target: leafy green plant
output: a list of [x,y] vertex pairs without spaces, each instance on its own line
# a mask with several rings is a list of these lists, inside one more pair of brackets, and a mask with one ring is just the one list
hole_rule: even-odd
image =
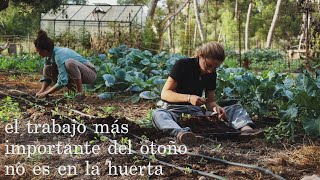
[[108,107],[103,107],[101,108],[103,112],[107,114],[111,114],[117,110],[117,108],[113,106],[106,106]]
[[285,74],[274,73],[273,71],[265,71],[261,76],[257,76],[241,68],[227,68],[218,70],[218,86],[216,92],[218,95],[218,103],[223,105],[224,104],[239,102],[245,106],[248,111],[252,114],[258,115],[258,117],[268,117],[273,116],[281,119],[281,123],[275,127],[267,129],[267,139],[271,141],[279,140],[285,137],[291,137],[297,132],[303,131],[308,134],[316,137],[320,136],[320,108],[316,105],[320,100],[320,79],[312,77],[311,73],[305,72],[295,77]]
[[129,141],[130,142],[128,137],[122,137],[120,140],[120,144],[125,145],[129,145]]
[[13,101],[11,97],[9,96],[7,96],[7,97],[0,101],[0,121],[3,122],[7,122],[14,119],[19,119],[21,116],[21,111],[17,102]]
[[153,127],[152,120],[152,113],[153,109],[150,109],[147,114],[145,118],[144,116],[144,118],[137,121],[137,124],[141,127],[151,128]]
[[252,49],[244,53],[244,57],[242,58],[252,61],[252,63],[263,62],[263,61],[266,62],[272,63],[274,61],[279,60],[283,60],[284,58],[282,54],[278,51],[277,51],[270,49],[259,49],[255,48],[257,49]]
[[0,69],[7,70],[17,70],[25,72],[40,72],[43,67],[43,61],[42,61],[40,56],[36,55],[35,56],[31,55],[24,55],[20,56],[0,56]]
[[[162,52],[153,56],[152,53],[147,50],[143,51],[125,46],[125,45],[118,46],[120,47],[110,49],[107,55],[99,58],[94,58],[94,62],[99,61],[95,64],[98,64],[98,77],[96,86],[101,88],[101,84],[104,84],[108,91],[119,91],[131,93],[139,93],[139,96],[134,96],[131,100],[135,102],[139,101],[141,99],[158,99],[165,81],[165,78],[176,61],[184,56],[176,54],[171,55],[165,52]],[[99,95],[102,99],[108,99],[113,96],[107,92]]]
[[71,100],[75,98],[77,94],[75,91],[69,91],[64,93],[64,97],[68,99],[69,100]]
[[186,167],[184,170],[185,174],[191,174],[192,173],[192,169],[190,167]]

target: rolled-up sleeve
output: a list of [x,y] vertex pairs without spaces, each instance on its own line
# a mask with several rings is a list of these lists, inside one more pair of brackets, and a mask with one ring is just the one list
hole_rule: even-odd
[[53,81],[49,78],[45,76],[43,76],[40,80],[40,82],[48,82],[46,83],[51,84],[52,82]]

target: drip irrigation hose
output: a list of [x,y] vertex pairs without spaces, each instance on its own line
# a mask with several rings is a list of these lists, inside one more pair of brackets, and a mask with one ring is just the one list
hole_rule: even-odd
[[[279,180],[286,180],[286,179],[282,177],[271,172],[270,170],[260,167],[246,164],[233,162],[217,158],[209,156],[198,154],[196,154],[191,152],[187,152],[183,154],[185,154],[191,156],[199,157],[204,158],[210,160],[211,160],[225,164],[237,166],[253,169],[255,169],[263,172],[264,173],[272,176]],[[133,134],[129,133],[131,135],[143,141],[151,143],[149,142],[151,141],[143,139],[138,136],[137,136]],[[158,144],[152,143],[156,146],[160,146]]]

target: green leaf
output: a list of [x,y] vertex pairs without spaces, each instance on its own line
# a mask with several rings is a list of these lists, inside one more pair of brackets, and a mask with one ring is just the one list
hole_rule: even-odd
[[115,84],[115,77],[109,74],[105,74],[104,76],[103,74],[103,78],[105,81],[105,85],[108,87],[110,87]]
[[294,80],[287,78],[283,81],[285,87],[287,88],[291,88],[294,84]]
[[298,92],[295,96],[293,100],[294,102],[295,103],[300,106],[307,107],[307,108],[309,107],[311,108],[315,105],[311,103],[310,103],[314,97],[308,95],[307,92],[303,91],[299,91],[301,92]]
[[98,95],[98,99],[99,98],[103,100],[107,99],[111,99],[115,93],[113,92],[104,92],[106,93],[102,93]]
[[166,81],[166,79],[163,79],[160,78],[156,79],[152,82],[155,84],[164,84]]
[[273,95],[275,90],[275,88],[273,84],[274,83],[269,82],[269,83],[259,85],[256,89],[256,92],[255,93],[257,97],[261,100],[263,100],[267,101],[273,99]]
[[140,61],[140,63],[146,66],[150,64],[151,62],[147,59],[143,59],[145,60]]
[[139,96],[144,99],[150,100],[155,99],[159,97],[158,95],[150,91],[143,91],[145,92],[141,92]]
[[303,122],[303,127],[307,134],[308,134],[315,137],[319,137],[320,135],[320,116],[316,119],[310,118],[306,118]]
[[150,66],[151,68],[155,68],[159,66],[158,65],[157,63],[151,63]]
[[139,95],[135,94],[135,95],[131,97],[131,101],[132,103],[136,103],[139,102],[140,99]]
[[120,69],[116,71],[115,74],[115,75],[117,78],[122,80],[125,79],[126,75],[126,71],[122,69]]
[[152,53],[150,51],[146,50],[144,52],[145,55],[152,57]]
[[132,92],[141,92],[143,90],[140,86],[136,85],[135,86],[129,87],[128,90]]
[[297,108],[295,104],[291,105],[290,105],[287,110],[281,112],[284,113],[283,116],[285,118],[291,120],[297,117],[298,113],[298,106]]

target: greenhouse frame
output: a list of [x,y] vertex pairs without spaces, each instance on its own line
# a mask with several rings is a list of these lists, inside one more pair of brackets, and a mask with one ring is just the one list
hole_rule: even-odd
[[85,29],[92,34],[100,34],[104,32],[111,32],[112,28],[111,26],[116,24],[117,26],[127,28],[131,31],[133,27],[137,28],[142,28],[145,23],[146,16],[143,9],[143,6],[131,5],[62,5],[59,11],[55,12],[51,11],[41,16],[41,29],[45,30],[51,34],[56,35],[68,30],[76,32],[80,31],[81,29]]

